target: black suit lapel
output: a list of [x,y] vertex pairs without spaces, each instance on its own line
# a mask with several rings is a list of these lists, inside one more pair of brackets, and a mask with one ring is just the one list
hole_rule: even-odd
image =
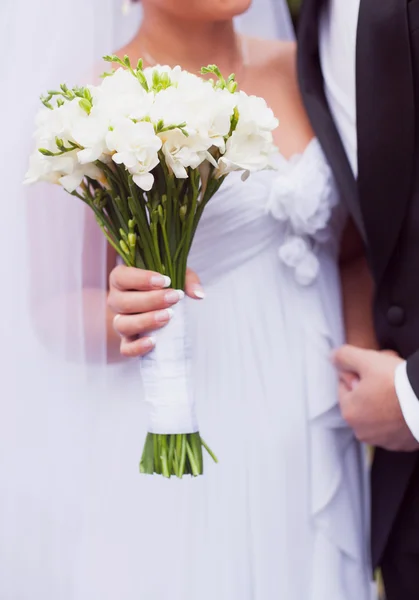
[[357,46],[357,118],[358,140],[358,190],[365,224],[372,263],[377,277],[382,276],[396,244],[405,215],[410,194],[414,152],[414,104],[412,71],[407,12],[407,0],[361,0]]
[[298,43],[298,70],[300,87],[304,103],[314,129],[333,171],[342,196],[363,237],[365,237],[365,231],[358,198],[357,186],[344,148],[330,111],[324,91],[324,85],[319,56],[319,42],[318,38],[319,16],[324,0],[305,0],[299,26]]

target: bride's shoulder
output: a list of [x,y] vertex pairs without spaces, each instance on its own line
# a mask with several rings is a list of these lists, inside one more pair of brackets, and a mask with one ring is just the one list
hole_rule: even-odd
[[244,39],[244,45],[247,50],[248,57],[254,64],[260,68],[269,69],[274,69],[277,73],[279,68],[281,71],[292,74],[295,73],[297,49],[296,41],[271,40],[254,37],[248,37]]

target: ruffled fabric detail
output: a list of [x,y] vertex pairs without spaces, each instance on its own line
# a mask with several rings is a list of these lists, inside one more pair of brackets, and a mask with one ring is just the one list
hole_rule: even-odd
[[279,256],[282,262],[294,270],[295,279],[300,284],[305,286],[311,284],[317,277],[319,269],[319,263],[316,252],[318,245],[327,242],[330,236],[329,225],[333,209],[338,203],[338,194],[332,172],[326,161],[318,140],[314,138],[302,154],[296,155],[289,160],[279,157],[278,174],[273,180],[268,202],[267,209],[274,218],[286,224],[286,230],[283,243],[279,249]]
[[[364,598],[374,598],[374,591],[368,594],[368,577],[364,572],[369,563],[367,539],[368,525],[368,508],[366,500],[367,478],[366,456],[363,449],[358,443],[352,431],[343,420],[337,399],[338,377],[329,358],[333,349],[344,342],[343,332],[332,331],[322,299],[327,283],[320,277],[317,283],[298,296],[298,309],[301,317],[304,334],[302,345],[304,356],[304,369],[309,428],[310,471],[311,479],[309,500],[312,523],[317,532],[312,575],[310,600],[323,600],[327,598],[350,598],[350,577],[365,579],[366,595],[358,596]],[[324,578],[325,565],[335,565],[335,571],[343,574],[337,578]],[[365,480],[359,476],[358,483],[348,494],[348,475],[356,477],[365,472]],[[334,284],[338,287],[338,272]]]

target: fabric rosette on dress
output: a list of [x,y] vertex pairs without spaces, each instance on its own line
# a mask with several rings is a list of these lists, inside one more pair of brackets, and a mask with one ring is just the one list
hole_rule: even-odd
[[330,231],[328,227],[332,214],[332,210],[338,203],[338,196],[331,171],[326,162],[318,160],[320,146],[317,139],[313,139],[305,151],[305,161],[301,161],[301,155],[294,155],[289,161],[279,156],[278,174],[273,180],[271,192],[267,208],[274,218],[286,224],[286,231],[283,242],[279,249],[279,258],[294,271],[296,281],[302,285],[309,285],[316,279],[319,269],[319,263],[316,252],[318,245],[324,243],[329,239]]

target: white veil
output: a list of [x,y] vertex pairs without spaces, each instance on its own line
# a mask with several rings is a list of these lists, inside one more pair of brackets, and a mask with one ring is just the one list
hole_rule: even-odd
[[[0,600],[81,600],[72,577],[81,567],[80,532],[89,513],[83,503],[88,483],[97,476],[93,466],[96,462],[95,432],[106,426],[101,418],[105,412],[114,414],[114,427],[119,428],[118,409],[121,402],[131,403],[134,418],[138,418],[134,363],[109,364],[106,350],[105,313],[106,281],[106,246],[96,225],[80,203],[60,190],[47,185],[24,189],[22,182],[31,148],[31,134],[40,94],[62,82],[77,83],[89,67],[96,69],[99,58],[126,43],[135,31],[141,18],[141,5],[133,5],[128,16],[122,14],[122,0],[3,0],[0,9],[0,43],[3,59],[1,105],[3,142],[1,152],[2,211],[0,241],[1,259],[0,324]],[[237,28],[245,33],[292,40],[293,30],[285,0],[254,0],[251,9],[237,20]],[[144,440],[139,426],[138,443],[131,449],[132,464],[120,468],[135,468]],[[113,460],[113,428],[108,428],[109,450],[101,458],[104,464]],[[99,497],[90,509],[101,506]]]

